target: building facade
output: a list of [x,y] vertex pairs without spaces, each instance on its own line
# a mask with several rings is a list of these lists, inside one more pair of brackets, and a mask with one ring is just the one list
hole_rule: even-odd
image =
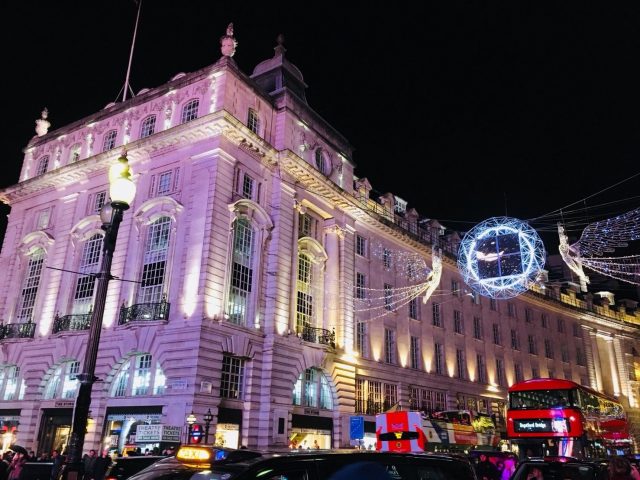
[[[0,199],[12,208],[0,258],[0,319],[0,412],[4,448],[14,441],[40,452],[62,447],[67,443],[92,309],[103,239],[99,211],[108,199],[107,170],[126,147],[138,192],[120,227],[105,310],[85,448],[152,448],[186,440],[186,417],[193,411],[197,420],[191,431],[209,431],[208,441],[233,447],[284,449],[296,443],[332,448],[350,446],[349,417],[364,416],[365,445],[373,444],[375,414],[393,407],[438,410],[461,408],[491,413],[502,428],[507,386],[518,380],[541,376],[568,378],[618,397],[638,420],[639,314],[568,287],[538,287],[514,299],[498,301],[476,295],[463,284],[455,263],[459,238],[434,220],[425,219],[395,194],[374,197],[368,180],[355,176],[351,144],[306,103],[303,75],[287,58],[282,44],[248,76],[237,67],[228,44],[217,62],[196,72],[178,74],[167,83],[50,132],[44,115],[36,135],[27,145],[18,183],[0,192]],[[426,303],[414,292],[432,263],[432,248],[442,250],[443,272],[439,287]],[[209,409],[214,417],[209,426],[202,421]]]

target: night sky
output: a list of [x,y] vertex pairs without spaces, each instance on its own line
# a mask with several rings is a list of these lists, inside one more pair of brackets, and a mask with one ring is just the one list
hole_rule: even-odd
[[[556,221],[566,221],[570,235],[578,236],[586,224],[637,208],[640,202],[640,2],[472,2],[452,1],[422,2],[279,2],[199,1],[163,2],[143,0],[130,80],[133,91],[159,86],[179,72],[191,72],[214,63],[220,56],[219,39],[232,21],[238,45],[234,59],[247,75],[260,61],[272,57],[277,35],[284,33],[288,59],[300,68],[308,86],[307,97],[310,106],[344,135],[355,148],[356,175],[368,178],[376,193],[393,192],[425,217],[435,218],[448,227],[463,232],[489,217],[504,215],[526,220],[543,235],[548,250],[557,250]],[[121,99],[137,11],[133,0],[101,2],[4,2],[0,10],[6,27],[2,32],[6,105],[2,141],[5,168],[0,187],[16,184],[25,146],[45,105],[50,111],[51,131],[103,108],[106,104]],[[9,209],[3,205],[0,209],[3,218]]]

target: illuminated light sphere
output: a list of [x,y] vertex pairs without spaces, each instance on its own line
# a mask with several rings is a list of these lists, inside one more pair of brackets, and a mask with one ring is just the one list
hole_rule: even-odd
[[466,284],[481,295],[497,299],[512,298],[527,290],[542,271],[545,260],[545,249],[540,237],[528,224],[518,219],[506,217],[493,217],[475,226],[463,238],[458,251],[458,268]]

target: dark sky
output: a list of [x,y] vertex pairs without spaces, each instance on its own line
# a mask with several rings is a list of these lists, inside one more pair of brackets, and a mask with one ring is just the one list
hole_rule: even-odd
[[[378,193],[391,192],[403,198],[423,216],[439,219],[446,226],[463,231],[489,217],[506,215],[529,221],[540,232],[554,231],[557,220],[569,221],[571,234],[578,236],[586,223],[630,210],[640,205],[640,2],[595,2],[573,1],[539,2],[498,1],[370,2],[283,2],[197,1],[165,2],[143,0],[130,82],[135,91],[165,83],[178,72],[190,72],[214,63],[220,57],[219,38],[232,21],[239,44],[234,59],[248,75],[258,62],[272,56],[278,33],[284,33],[288,59],[300,68],[308,85],[307,102],[352,143],[358,176],[367,177]],[[0,187],[16,183],[24,147],[34,133],[35,120],[46,105],[53,130],[98,110],[122,96],[137,8],[132,0],[101,2],[54,1],[2,3],[5,94],[4,126],[2,140],[5,169]]]

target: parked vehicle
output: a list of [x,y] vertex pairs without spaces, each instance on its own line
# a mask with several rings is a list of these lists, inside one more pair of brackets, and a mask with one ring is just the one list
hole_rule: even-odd
[[[390,478],[401,480],[429,479],[440,480],[477,480],[469,460],[445,454],[419,454],[348,450],[319,451],[309,450],[297,450],[286,453],[266,453],[244,449],[236,450],[205,446],[182,446],[176,455],[157,462],[131,477],[130,480],[215,480],[219,479],[234,480],[280,480],[285,478],[289,480],[326,480],[345,467],[360,464],[386,471]],[[352,475],[353,480],[372,477]]]
[[53,462],[28,462],[24,464],[20,477],[20,480],[50,480],[51,473],[53,465]]
[[167,458],[164,456],[150,456],[135,456],[117,457],[108,468],[105,476],[105,480],[125,480],[147,467],[160,460]]
[[599,480],[606,477],[606,462],[580,460],[570,457],[546,457],[541,459],[522,460],[516,468],[511,480],[536,480],[540,479],[549,480],[563,480],[567,479],[576,480]]

